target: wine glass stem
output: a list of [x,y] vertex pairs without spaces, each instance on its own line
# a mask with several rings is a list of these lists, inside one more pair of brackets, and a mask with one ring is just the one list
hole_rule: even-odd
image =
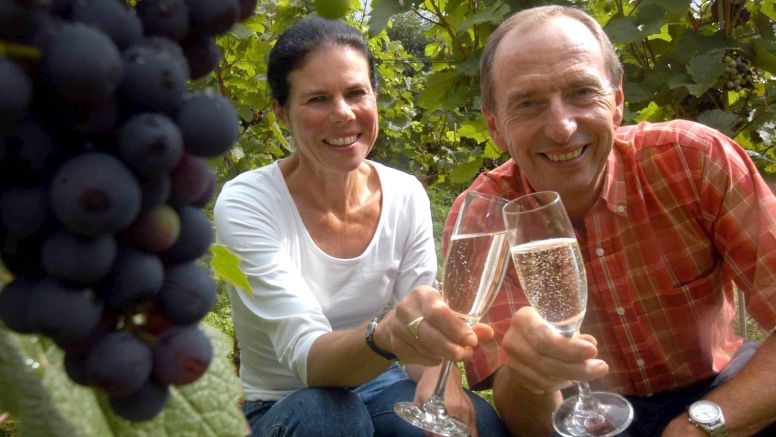
[[428,400],[424,402],[423,408],[425,412],[437,417],[447,417],[447,412],[444,405],[444,400],[448,376],[452,368],[453,362],[449,360],[445,359],[442,365],[442,369],[437,380],[432,396]]
[[577,381],[578,389],[578,408],[583,411],[589,411],[595,409],[595,398],[591,391],[588,381]]

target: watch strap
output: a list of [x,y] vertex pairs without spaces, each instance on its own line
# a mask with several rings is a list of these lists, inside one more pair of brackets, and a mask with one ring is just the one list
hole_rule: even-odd
[[388,360],[397,360],[397,356],[392,353],[381,348],[375,343],[374,339],[374,335],[379,321],[384,314],[381,315],[370,320],[370,322],[368,323],[365,335],[365,339],[366,343],[372,351],[384,358]]

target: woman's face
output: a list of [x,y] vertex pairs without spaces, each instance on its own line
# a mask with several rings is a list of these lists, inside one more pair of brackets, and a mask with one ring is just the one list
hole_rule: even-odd
[[282,121],[292,134],[300,160],[317,172],[342,174],[355,170],[363,161],[370,151],[377,137],[378,125],[376,97],[370,82],[368,61],[358,51],[346,46],[328,45],[309,53],[304,60],[302,66],[289,73],[290,92],[286,105],[281,107],[277,101],[273,101],[273,109],[278,119]]

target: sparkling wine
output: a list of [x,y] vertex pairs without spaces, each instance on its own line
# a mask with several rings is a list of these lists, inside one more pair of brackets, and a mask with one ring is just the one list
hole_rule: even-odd
[[572,238],[555,238],[530,242],[513,247],[511,251],[520,283],[530,303],[537,311],[541,317],[562,334],[570,335],[578,330],[584,317],[587,300],[587,284],[584,266],[576,239]]
[[451,239],[446,259],[442,286],[445,299],[451,309],[459,314],[461,318],[471,325],[478,321],[490,306],[499,289],[506,270],[509,249],[505,232],[491,233],[454,235]]

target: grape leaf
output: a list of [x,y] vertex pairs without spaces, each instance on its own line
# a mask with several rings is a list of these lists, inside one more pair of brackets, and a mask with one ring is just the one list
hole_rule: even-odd
[[0,385],[0,411],[9,411],[19,422],[19,436],[82,436],[86,437],[109,436],[110,430],[91,390],[72,383],[66,375],[62,367],[63,352],[55,346],[46,346],[47,341],[31,335],[19,335],[4,328],[0,328]]
[[63,354],[60,349],[35,336],[19,335],[0,327],[0,388],[0,411],[9,411],[19,422],[19,436],[45,436],[99,437],[120,436],[124,437],[193,435],[200,436],[242,436],[248,434],[248,426],[238,404],[242,394],[233,365],[227,357],[231,345],[225,335],[210,327],[203,326],[214,347],[214,359],[205,375],[194,383],[171,389],[171,397],[165,410],[152,420],[141,422],[130,422],[115,416],[110,410],[105,396],[70,382],[62,367]]
[[220,245],[211,245],[210,251],[214,254],[211,262],[211,266],[216,277],[226,281],[232,285],[241,289],[250,295],[254,294],[245,274],[239,267],[241,261],[238,256],[231,252],[226,246]]

